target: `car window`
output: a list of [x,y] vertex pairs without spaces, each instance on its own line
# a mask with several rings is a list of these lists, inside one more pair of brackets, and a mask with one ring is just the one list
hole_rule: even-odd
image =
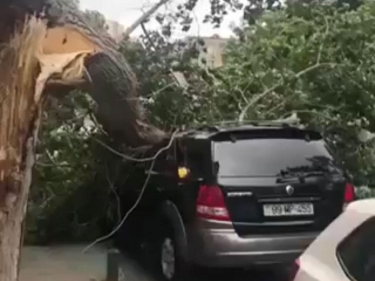
[[337,253],[340,263],[345,272],[352,281],[375,281],[375,218],[372,218],[364,223],[353,232],[339,245]]
[[328,166],[332,164],[332,157],[328,151],[323,140],[312,140],[308,141],[304,139],[296,138],[288,138],[276,137],[274,138],[261,138],[249,139],[229,140],[219,141],[214,143],[214,161],[218,162],[219,166],[219,176],[274,176],[280,173],[281,170],[290,169],[301,167]]

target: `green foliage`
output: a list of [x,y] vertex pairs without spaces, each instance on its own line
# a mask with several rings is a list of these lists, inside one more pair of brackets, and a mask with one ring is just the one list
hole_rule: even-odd
[[48,101],[47,109],[44,113],[43,124],[36,154],[36,164],[28,209],[27,227],[28,235],[25,240],[30,243],[44,243],[62,241],[79,241],[83,239],[93,239],[102,233],[103,221],[112,219],[113,214],[110,200],[112,191],[106,178],[108,162],[112,166],[112,155],[94,140],[99,139],[105,140],[97,127],[93,125],[89,115],[93,104],[86,94],[78,92],[73,93],[58,100],[51,96]]
[[[171,42],[166,37],[162,36],[156,32],[151,32],[146,36],[142,37],[140,42],[136,43],[122,44],[124,46],[122,51],[134,70],[139,80],[139,92],[151,122],[156,125],[167,130],[172,127],[187,124],[199,123],[205,120],[206,116],[194,111],[200,109],[198,89],[206,87],[206,85],[201,78],[203,71],[193,59],[197,59],[199,54],[198,49],[202,43],[192,39],[190,40]],[[176,79],[176,75],[184,74],[186,80],[194,82],[194,87],[185,87]]]
[[78,0],[62,0],[64,1],[70,5],[70,6],[75,8],[78,9],[79,9],[80,1]]
[[375,198],[375,189],[373,188],[374,187],[370,188],[367,186],[361,186],[356,189],[356,195],[358,199]]

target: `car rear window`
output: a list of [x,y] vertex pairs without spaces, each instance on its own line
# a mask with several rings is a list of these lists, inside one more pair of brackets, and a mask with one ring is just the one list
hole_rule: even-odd
[[282,135],[249,137],[231,137],[214,142],[213,147],[213,160],[219,164],[218,175],[223,177],[228,176],[274,176],[280,173],[281,170],[297,168],[303,166],[309,166],[320,165],[333,162],[332,156],[329,152],[325,143],[321,138],[310,139],[298,136],[290,136]]
[[341,265],[348,277],[353,281],[375,281],[375,218],[371,218],[361,225],[340,244],[337,250],[337,254]]

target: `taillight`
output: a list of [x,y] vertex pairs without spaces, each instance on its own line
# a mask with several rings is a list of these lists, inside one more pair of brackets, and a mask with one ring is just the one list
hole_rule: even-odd
[[344,200],[344,204],[343,209],[345,210],[349,203],[353,202],[355,199],[355,189],[352,183],[346,183],[345,187]]
[[201,185],[199,191],[197,202],[197,216],[201,218],[216,220],[225,221],[230,221],[229,214],[225,203],[224,196],[221,189],[217,186],[213,186]]
[[345,187],[345,192],[344,199],[345,203],[349,203],[355,200],[355,190],[353,185],[349,183],[347,183]]
[[296,259],[292,266],[290,270],[289,281],[293,281],[297,275],[298,272],[300,268],[300,260],[298,259]]

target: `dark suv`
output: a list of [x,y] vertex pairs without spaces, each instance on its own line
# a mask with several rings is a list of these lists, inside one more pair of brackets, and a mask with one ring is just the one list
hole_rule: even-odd
[[[143,246],[148,256],[155,255],[162,279],[173,280],[184,273],[189,266],[197,265],[207,267],[245,267],[262,264],[278,264],[291,262],[304,250],[321,231],[341,213],[346,204],[353,200],[353,187],[347,180],[343,172],[336,164],[326,144],[319,133],[275,123],[258,123],[250,125],[219,127],[207,127],[182,133],[175,138],[171,147],[155,161],[153,169],[149,170],[150,164],[137,166],[128,183],[132,187],[123,195],[125,210],[131,207],[138,196],[145,178],[151,172],[151,176],[139,205],[124,226],[124,231],[121,238]],[[129,190],[137,190],[131,194]]]

